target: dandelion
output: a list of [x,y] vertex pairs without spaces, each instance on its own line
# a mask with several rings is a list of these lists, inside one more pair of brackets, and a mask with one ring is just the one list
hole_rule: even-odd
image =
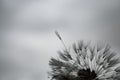
[[118,58],[116,53],[112,51],[109,45],[101,46],[101,48],[98,44],[98,46],[93,46],[90,44],[86,44],[82,41],[81,41],[76,44],[75,45],[74,43],[71,51],[65,50],[67,49],[58,52],[59,56],[59,58],[58,59],[54,58],[51,58],[50,62],[49,60],[49,64],[51,67],[51,71],[48,73],[50,74],[52,78],[50,79],[59,80],[120,80],[120,76],[119,78],[120,72],[120,63],[119,58]]

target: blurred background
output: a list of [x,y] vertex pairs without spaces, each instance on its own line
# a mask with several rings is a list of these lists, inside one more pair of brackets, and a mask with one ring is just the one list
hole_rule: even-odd
[[120,1],[118,0],[0,0],[0,80],[49,80],[47,72],[49,71],[49,68],[48,63],[50,58],[56,56],[58,50],[62,50],[64,48],[63,46],[54,33],[55,29],[56,30],[60,33],[64,40],[67,46],[69,46],[74,42],[78,41],[79,40],[83,40],[96,42],[100,42],[109,43],[115,51],[119,53],[120,51]]

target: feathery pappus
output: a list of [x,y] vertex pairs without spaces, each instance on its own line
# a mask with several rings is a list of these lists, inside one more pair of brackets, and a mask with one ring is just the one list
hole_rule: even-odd
[[59,58],[58,59],[54,58],[51,58],[50,62],[49,60],[49,64],[51,67],[51,72],[50,70],[49,74],[53,80],[120,80],[120,61],[118,57],[119,57],[117,53],[113,52],[109,45],[102,46],[96,45],[97,46],[93,46],[90,44],[86,44],[82,41],[81,41],[76,44],[73,44],[72,50],[67,51],[69,50],[66,49],[58,52],[59,56]]

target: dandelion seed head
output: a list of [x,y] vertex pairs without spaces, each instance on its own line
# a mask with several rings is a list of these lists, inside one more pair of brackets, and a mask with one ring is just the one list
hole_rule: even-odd
[[87,45],[82,41],[81,41],[76,44],[73,44],[72,50],[71,52],[66,51],[60,52],[59,59],[52,58],[49,63],[49,64],[51,67],[51,73],[52,79],[59,80],[119,80],[120,70],[120,61],[118,57],[115,56],[119,56],[114,52],[112,51],[109,45],[102,46],[102,47],[98,45],[99,46],[92,46],[91,44],[87,44]]

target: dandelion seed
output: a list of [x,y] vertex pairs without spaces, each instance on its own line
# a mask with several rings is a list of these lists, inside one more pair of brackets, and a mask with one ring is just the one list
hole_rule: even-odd
[[59,35],[58,31],[55,31],[55,33],[60,40],[62,40],[61,36]]

